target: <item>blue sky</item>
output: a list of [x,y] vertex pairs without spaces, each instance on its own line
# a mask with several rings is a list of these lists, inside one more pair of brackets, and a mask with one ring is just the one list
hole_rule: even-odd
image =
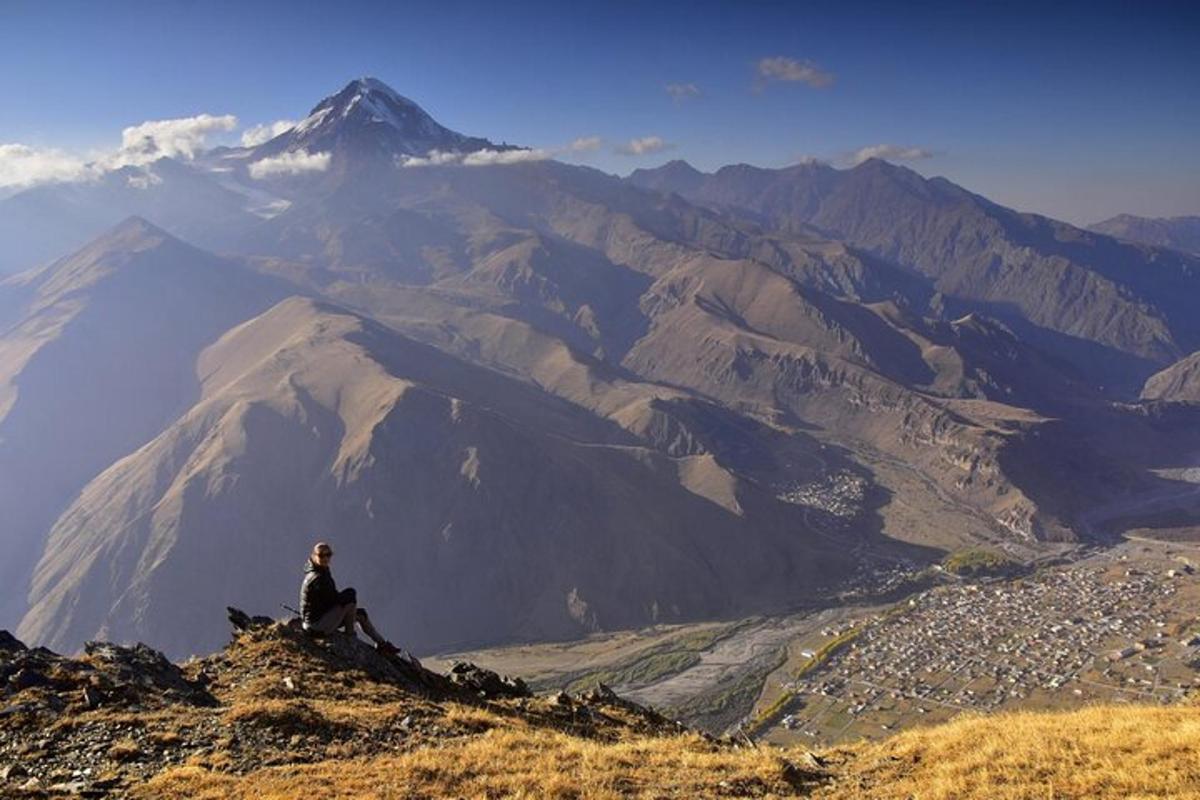
[[[778,167],[809,156],[846,166],[862,148],[890,145],[893,158],[927,175],[943,175],[999,202],[1083,224],[1123,211],[1152,215],[1200,213],[1200,3],[1174,3],[660,3],[208,2],[49,3],[0,0],[0,144],[82,155],[118,147],[122,128],[149,120],[232,113],[243,127],[302,116],[323,97],[358,75],[376,75],[456,131],[550,149],[584,137],[601,137],[598,150],[566,156],[617,174],[680,157],[705,170],[736,161]],[[636,155],[618,154],[621,144],[653,136],[664,148]]]

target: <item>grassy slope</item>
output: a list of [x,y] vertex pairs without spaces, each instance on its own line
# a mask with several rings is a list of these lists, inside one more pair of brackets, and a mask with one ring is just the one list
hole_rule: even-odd
[[[809,797],[890,800],[1166,798],[1200,797],[1200,707],[1095,707],[1068,713],[1020,713],[961,717],[948,724],[904,732],[882,742],[845,745],[814,756],[804,750],[741,746],[688,733],[617,704],[586,707],[545,698],[486,701],[449,697],[422,699],[350,665],[328,661],[320,647],[271,631],[242,635],[224,653],[191,667],[211,671],[217,707],[171,706],[135,714],[102,708],[65,715],[53,727],[107,728],[113,736],[107,754],[94,763],[100,772],[141,776],[124,782],[119,796],[152,800],[171,798],[599,798]],[[88,732],[77,744],[89,751],[97,734]],[[32,748],[50,730],[33,730]],[[165,763],[159,750],[176,754]]]
[[697,737],[639,738],[608,742],[581,739],[564,733],[507,725],[481,714],[474,721],[480,734],[407,753],[263,769],[238,778],[191,767],[174,769],[147,783],[136,796],[144,798],[288,798],[299,796],[383,798],[497,797],[546,798],[707,797],[916,798],[920,800],[1048,798],[1186,798],[1200,796],[1200,711],[1195,708],[1095,708],[1064,714],[1021,714],[966,718],[941,726],[901,734],[881,744],[843,747],[825,754],[830,776],[821,781],[785,770],[783,758],[805,763],[799,752],[719,748]]
[[1022,798],[1125,798],[1200,798],[1200,709],[1195,706],[1161,707],[1098,706],[1074,712],[1056,713],[1019,713],[961,718],[944,725],[905,732],[878,744],[843,748],[829,753],[840,778],[815,796],[825,798],[861,797],[882,800],[976,798],[1003,800]]
[[709,797],[916,798],[920,800],[1038,798],[1186,798],[1200,796],[1200,710],[1195,708],[1097,707],[1077,712],[1054,714],[1020,714],[965,718],[943,726],[903,733],[881,744],[848,746],[826,753],[829,776],[823,781],[785,770],[783,758],[806,764],[800,752],[719,748],[697,737],[637,738],[608,742],[581,739],[564,733],[509,725],[480,714],[474,721],[480,734],[407,753],[263,769],[238,778],[191,767],[173,769],[143,786],[138,798],[288,798],[299,796],[384,798],[494,797],[549,798]]
[[[334,725],[347,734],[321,752],[306,748],[305,760],[229,773],[219,751],[167,770],[137,788],[132,796],[142,798],[428,798],[818,797],[939,800],[1029,798],[1180,798],[1200,796],[1200,707],[1096,707],[1069,713],[1023,713],[962,717],[948,724],[905,732],[881,743],[843,746],[818,755],[822,770],[805,750],[735,747],[690,734],[670,735],[618,714],[596,726],[581,726],[546,699],[474,705],[417,700],[394,688],[323,673],[295,651],[281,649],[269,638],[245,637],[228,651],[234,662],[227,687],[220,691],[224,723],[236,726],[247,722],[291,734]],[[415,737],[398,746],[365,746],[369,733],[404,715],[420,715],[440,733]],[[308,700],[280,696],[279,670],[307,675]]]

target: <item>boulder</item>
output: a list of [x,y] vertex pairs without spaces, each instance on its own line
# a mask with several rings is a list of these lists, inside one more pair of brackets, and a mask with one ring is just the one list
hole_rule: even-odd
[[19,692],[25,689],[47,685],[51,682],[41,671],[31,668],[21,668],[9,678],[8,683],[12,689]]
[[199,705],[214,705],[216,701],[206,690],[201,682],[188,680],[179,668],[158,651],[140,643],[130,647],[95,641],[85,643],[85,651],[91,662],[112,684],[115,692],[131,702],[152,698],[162,698],[173,702],[178,701]]
[[452,666],[449,675],[450,681],[457,686],[464,688],[488,698],[499,697],[529,697],[533,694],[522,679],[503,676],[469,662],[459,661]]

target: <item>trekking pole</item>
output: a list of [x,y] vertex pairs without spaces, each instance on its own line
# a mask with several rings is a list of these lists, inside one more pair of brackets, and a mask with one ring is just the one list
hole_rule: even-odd
[[294,608],[293,608],[286,604],[280,603],[281,607],[285,610],[290,612],[297,616],[301,616],[300,612]]

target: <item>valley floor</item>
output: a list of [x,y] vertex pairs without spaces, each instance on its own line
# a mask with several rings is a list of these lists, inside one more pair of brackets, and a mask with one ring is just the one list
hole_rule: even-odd
[[852,602],[785,616],[728,623],[667,627],[589,639],[579,644],[534,645],[456,655],[502,671],[518,672],[534,664],[533,685],[546,689],[580,687],[601,679],[624,695],[717,734],[743,728],[757,739],[780,745],[827,746],[864,739],[879,740],[903,730],[949,721],[965,713],[1085,708],[1099,703],[1168,705],[1183,702],[1200,683],[1200,546],[1137,537],[1115,547],[1077,551],[1072,561],[1039,565],[1017,578],[962,578],[942,572],[935,586],[919,588],[895,602]]

